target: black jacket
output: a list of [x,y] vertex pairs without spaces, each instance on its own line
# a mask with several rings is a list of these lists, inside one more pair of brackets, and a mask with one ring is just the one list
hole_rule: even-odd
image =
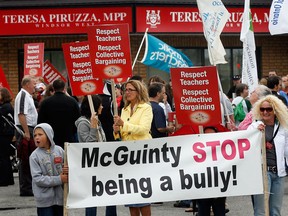
[[75,125],[75,121],[80,117],[80,110],[78,104],[75,99],[69,96],[62,92],[55,92],[54,95],[42,101],[40,105],[38,116],[38,123],[46,123],[50,124],[54,131],[54,139],[55,143],[63,148],[65,142],[77,142],[77,129]]

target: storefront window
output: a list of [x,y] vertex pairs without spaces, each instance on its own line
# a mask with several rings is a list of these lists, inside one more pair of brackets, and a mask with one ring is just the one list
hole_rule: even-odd
[[63,51],[46,51],[45,49],[44,57],[44,61],[49,60],[54,67],[67,79],[68,79],[68,75],[66,70],[65,61],[63,53]]

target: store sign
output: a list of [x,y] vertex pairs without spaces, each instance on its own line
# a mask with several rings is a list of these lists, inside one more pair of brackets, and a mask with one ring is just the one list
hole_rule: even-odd
[[[136,32],[145,32],[148,27],[150,32],[182,32],[203,33],[203,26],[199,11],[197,7],[136,7]],[[259,33],[268,33],[269,13],[269,8],[251,8],[253,24],[254,28],[254,32]],[[244,8],[227,8],[231,15],[224,28],[223,32],[230,33],[240,33],[242,24],[242,17]]]
[[86,33],[87,27],[95,26],[101,24],[111,24],[128,23],[130,31],[132,31],[132,7],[102,7],[100,8],[60,8],[38,9],[7,10],[0,10],[0,36],[15,35],[32,35],[55,34],[77,34]]

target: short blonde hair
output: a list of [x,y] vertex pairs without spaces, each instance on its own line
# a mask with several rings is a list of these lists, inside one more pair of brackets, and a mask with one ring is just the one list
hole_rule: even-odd
[[260,108],[263,102],[268,102],[272,107],[274,112],[277,119],[284,128],[288,129],[288,120],[287,122],[288,116],[288,111],[286,106],[280,99],[273,95],[269,95],[260,99],[255,103],[252,111],[253,113],[253,119],[256,120],[262,120],[260,112]]

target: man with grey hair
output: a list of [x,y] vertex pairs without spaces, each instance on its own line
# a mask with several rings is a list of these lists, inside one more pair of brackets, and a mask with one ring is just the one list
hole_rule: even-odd
[[37,120],[38,114],[34,102],[32,95],[35,91],[36,79],[32,76],[25,76],[22,80],[21,84],[22,88],[15,98],[14,110],[14,114],[15,124],[25,133],[23,134],[16,133],[17,145],[17,155],[19,158],[19,178],[20,192],[20,196],[33,196],[32,189],[32,179],[30,171],[29,162],[29,157],[33,150],[36,148],[34,143],[33,136],[33,129],[37,124]]
[[[252,105],[252,108],[255,103],[255,102],[264,97],[273,93],[271,91],[267,86],[262,85],[258,85],[253,92],[251,92],[249,100]],[[246,130],[248,127],[252,122],[253,121],[252,116],[252,109],[247,115],[246,113],[245,119],[239,124],[238,129],[239,130]]]

